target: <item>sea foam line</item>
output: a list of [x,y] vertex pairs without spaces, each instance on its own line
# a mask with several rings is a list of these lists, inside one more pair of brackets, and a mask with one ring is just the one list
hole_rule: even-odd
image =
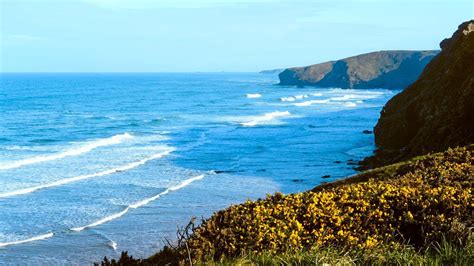
[[290,112],[286,111],[280,112],[282,111],[274,111],[276,112],[265,113],[264,115],[260,116],[252,117],[254,118],[250,121],[241,123],[241,125],[249,127],[255,126],[259,124],[274,120],[274,119],[291,115]]
[[362,94],[347,94],[340,97],[334,97],[329,99],[332,101],[345,101],[353,99],[372,99],[377,98],[381,95],[371,94],[366,95]]
[[154,196],[134,203],[129,205],[123,210],[114,214],[110,215],[85,226],[72,228],[71,230],[78,232],[88,228],[95,227],[99,225],[103,224],[121,217],[127,213],[130,209],[136,209],[148,204],[153,201],[156,200],[162,196],[174,191],[178,190],[186,186],[195,181],[202,179],[206,175],[202,174],[185,180],[179,184],[175,186],[168,188],[164,191]]
[[257,93],[253,94],[246,94],[246,97],[249,98],[258,98],[262,97],[262,95]]
[[295,97],[291,97],[291,96],[289,97],[284,97],[280,98],[280,101],[287,102],[292,102],[296,100]]
[[48,238],[53,237],[54,234],[51,232],[46,234],[40,235],[26,239],[22,240],[9,242],[1,243],[0,242],[0,247],[4,247],[12,245],[22,244],[25,243],[30,242],[47,239]]
[[69,178],[62,179],[51,183],[37,186],[8,192],[0,193],[0,198],[4,198],[27,194],[40,190],[63,185],[70,183],[107,175],[132,169],[142,165],[149,161],[161,158],[167,155],[173,151],[172,149],[166,151],[159,153],[153,155],[144,159],[119,167],[92,174],[82,175],[77,176]]
[[310,106],[314,104],[320,104],[329,103],[330,101],[330,99],[325,99],[323,100],[312,100],[296,103],[293,105],[298,106]]
[[68,157],[76,156],[85,153],[89,152],[94,149],[101,147],[118,144],[128,139],[132,139],[134,137],[128,133],[124,133],[107,138],[89,142],[89,143],[80,147],[69,149],[65,151],[59,153],[48,155],[44,155],[26,159],[16,161],[4,164],[0,164],[0,170],[4,170],[18,168],[27,165],[40,163],[48,161],[56,160]]

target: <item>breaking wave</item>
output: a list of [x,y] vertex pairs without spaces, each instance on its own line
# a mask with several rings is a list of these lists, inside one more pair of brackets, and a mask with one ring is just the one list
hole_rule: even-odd
[[258,98],[262,97],[262,95],[257,93],[255,94],[246,94],[246,97],[249,98]]
[[282,111],[274,111],[276,112],[265,113],[264,115],[252,117],[249,121],[241,123],[242,126],[250,127],[258,125],[263,124],[277,120],[279,118],[288,116],[292,115],[287,111],[280,112]]
[[110,215],[92,223],[88,225],[80,227],[76,227],[71,229],[73,231],[81,231],[85,229],[97,226],[119,218],[126,214],[130,209],[136,209],[148,204],[153,201],[173,191],[175,191],[187,186],[193,182],[202,179],[206,175],[203,174],[187,179],[183,181],[179,184],[166,189],[166,190],[152,197],[148,198],[142,200],[129,205],[123,210],[117,213]]
[[0,243],[0,247],[5,247],[7,246],[21,244],[36,241],[43,240],[48,238],[53,237],[54,234],[51,232],[49,233],[32,237],[27,239],[15,241],[9,242]]
[[48,155],[42,155],[35,157],[16,161],[8,163],[0,164],[0,170],[4,170],[18,168],[27,165],[45,162],[54,160],[63,159],[61,158],[76,156],[85,153],[89,152],[94,149],[101,147],[117,144],[129,139],[133,138],[132,134],[127,133],[116,135],[109,138],[101,139],[89,142],[89,143],[79,147],[70,149],[59,153]]
[[320,104],[329,103],[330,101],[330,99],[326,99],[324,100],[312,100],[296,103],[293,105],[298,106],[310,106],[314,104]]
[[51,183],[46,184],[28,188],[21,189],[3,193],[0,193],[0,198],[3,198],[17,196],[32,193],[36,191],[53,187],[64,185],[70,183],[97,177],[108,175],[119,172],[121,172],[132,169],[144,164],[149,161],[161,158],[171,153],[174,150],[170,148],[169,150],[159,153],[153,155],[144,159],[126,165],[96,173],[76,176],[74,177],[62,179]]

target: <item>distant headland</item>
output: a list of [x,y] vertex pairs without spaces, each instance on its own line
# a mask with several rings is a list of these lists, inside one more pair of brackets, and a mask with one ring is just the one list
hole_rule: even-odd
[[347,89],[371,89],[375,88],[398,89],[402,89],[413,83],[419,76],[427,64],[440,52],[436,50],[422,51],[409,51],[395,50],[393,51],[381,51],[364,54],[346,58],[334,61],[330,61],[308,66],[289,68],[282,71],[279,75],[280,85],[312,86],[323,87],[335,87]]

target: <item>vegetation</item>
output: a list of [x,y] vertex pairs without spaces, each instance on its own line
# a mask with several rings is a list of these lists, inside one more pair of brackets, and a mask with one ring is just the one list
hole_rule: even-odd
[[[322,249],[307,251],[291,251],[280,254],[275,254],[266,252],[259,254],[247,253],[235,258],[222,259],[218,261],[208,261],[196,263],[196,265],[264,265],[272,266],[283,265],[396,265],[471,265],[474,261],[474,242],[472,236],[465,245],[461,247],[444,240],[440,243],[435,244],[422,253],[419,252],[411,246],[407,245],[402,245],[390,248],[381,246],[372,249],[364,250],[348,250],[332,247]],[[159,261],[156,257],[142,260],[133,258],[124,251],[119,260],[111,260],[105,259],[102,263],[102,265],[175,265],[179,264],[184,265],[189,265],[189,261],[184,259],[179,262],[172,257],[179,254],[169,253],[166,260],[162,255]]]
[[260,200],[247,202],[216,213],[196,228],[193,223],[179,232],[178,242],[175,246],[171,245],[147,260],[136,260],[124,254],[118,262],[103,261],[104,266],[116,263],[138,264],[173,264],[206,263],[275,265],[288,264],[342,264],[456,264],[461,265],[474,263],[473,239],[471,230],[474,224],[474,206],[473,193],[474,177],[473,156],[471,148],[457,148],[443,153],[416,158],[408,162],[374,170],[333,184],[318,187],[308,192],[288,195],[276,194]]

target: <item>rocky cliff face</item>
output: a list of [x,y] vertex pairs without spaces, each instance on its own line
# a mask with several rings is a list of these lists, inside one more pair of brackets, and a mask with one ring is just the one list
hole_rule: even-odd
[[374,157],[368,159],[364,162],[371,167],[398,161],[429,152],[445,150],[446,148],[474,143],[474,19],[460,25],[458,29],[451,38],[443,40],[440,45],[442,50],[427,66],[417,81],[388,102],[381,112],[381,116],[374,130],[376,144],[379,148]]
[[279,76],[281,85],[287,85],[329,87],[333,87],[361,89],[381,88],[394,89],[403,89],[412,83],[417,79],[424,68],[433,58],[439,51],[380,51],[351,57],[336,61],[332,61],[305,67],[290,68],[283,71]]

